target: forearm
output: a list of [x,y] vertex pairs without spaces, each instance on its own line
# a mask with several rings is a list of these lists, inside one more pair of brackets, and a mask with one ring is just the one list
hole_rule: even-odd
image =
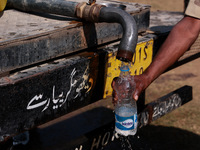
[[148,78],[147,80],[146,87],[152,82],[160,75],[170,66],[175,63],[194,42],[197,38],[199,34],[200,26],[200,20],[188,17],[186,17],[180,21],[172,30],[166,40],[163,44],[159,50],[152,63],[144,73],[144,75]]

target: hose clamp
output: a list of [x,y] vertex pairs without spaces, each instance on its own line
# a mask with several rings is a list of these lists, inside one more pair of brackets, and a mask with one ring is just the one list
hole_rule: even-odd
[[94,22],[98,22],[99,18],[100,11],[102,7],[106,7],[107,6],[96,4],[88,5],[88,4],[84,2],[85,3],[80,3],[77,5],[76,12],[76,16],[79,18],[85,19],[87,21]]

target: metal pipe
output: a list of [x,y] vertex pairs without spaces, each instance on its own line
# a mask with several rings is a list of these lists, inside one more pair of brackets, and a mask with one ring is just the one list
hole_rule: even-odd
[[67,16],[72,17],[76,17],[75,13],[76,11],[76,6],[80,3],[70,1],[60,0],[7,0],[7,7],[12,8],[14,8],[22,11],[29,12],[34,12],[49,13],[54,14]]
[[69,1],[61,0],[8,0],[7,6],[9,7],[18,9],[24,11],[29,11],[38,12],[49,13],[67,16],[71,17],[75,17],[84,19],[88,21],[95,22],[121,23],[123,30],[123,34],[119,47],[117,55],[117,59],[119,59],[123,61],[132,61],[133,54],[134,54],[137,43],[137,32],[138,34],[136,22],[133,17],[125,11],[121,9],[112,7],[106,7],[103,5],[95,4],[89,5],[86,3],[81,3]]
[[123,35],[118,49],[117,58],[123,61],[132,61],[133,55],[134,54],[137,43],[138,35],[137,25],[133,17],[125,11],[117,8],[107,7],[103,7],[100,12],[99,17],[99,22],[116,22],[121,24],[123,29]]

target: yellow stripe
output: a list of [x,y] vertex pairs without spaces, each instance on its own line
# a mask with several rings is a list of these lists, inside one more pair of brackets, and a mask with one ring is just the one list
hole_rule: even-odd
[[6,6],[7,0],[0,0],[0,12],[4,10],[5,6]]
[[[137,44],[136,51],[133,57],[133,60],[131,66],[131,70],[130,68],[131,75],[138,75],[143,73],[145,69],[149,66],[152,61],[153,53],[153,39],[148,40],[150,41],[141,42]],[[111,50],[108,55],[108,61],[107,74],[105,87],[104,94],[104,98],[105,98],[112,95],[112,89],[111,85],[113,78],[117,77],[120,73],[119,66],[121,65],[121,61],[117,60],[116,57],[116,52],[112,52]]]

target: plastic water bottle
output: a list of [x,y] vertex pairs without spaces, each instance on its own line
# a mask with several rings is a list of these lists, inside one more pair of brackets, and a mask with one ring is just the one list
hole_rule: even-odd
[[121,72],[119,77],[115,83],[115,89],[117,93],[118,101],[115,107],[115,131],[120,134],[126,136],[131,135],[135,135],[137,131],[137,107],[136,102],[132,97],[133,91],[135,87],[135,83],[132,81],[131,83],[130,80],[132,80],[129,71],[129,66],[127,65],[122,64],[121,69],[120,67]]

